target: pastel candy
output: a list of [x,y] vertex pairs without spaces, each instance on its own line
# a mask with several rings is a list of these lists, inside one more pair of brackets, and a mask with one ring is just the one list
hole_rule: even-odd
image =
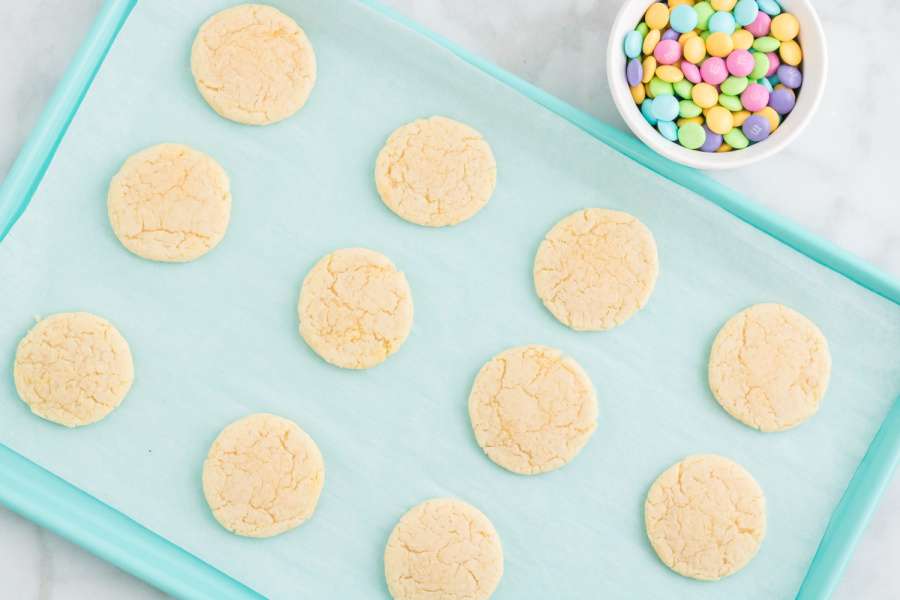
[[702,80],[700,69],[696,65],[686,61],[682,61],[680,68],[687,80],[693,83],[700,83]]
[[752,54],[746,50],[733,50],[728,56],[726,60],[726,65],[728,72],[735,76],[747,76],[752,72],[755,66],[755,62]]
[[778,67],[777,72],[776,72],[780,82],[787,88],[796,89],[801,86],[803,78],[802,72],[794,66],[783,64]]
[[706,152],[715,152],[723,144],[723,136],[719,134],[712,132],[709,128],[704,125],[704,130],[706,134],[706,138],[704,143],[700,148],[701,151]]
[[671,65],[676,63],[681,59],[682,53],[680,44],[675,40],[662,40],[654,47],[653,54],[657,62],[661,65]]
[[708,25],[708,29],[713,32],[723,32],[730,36],[736,30],[736,24],[734,16],[730,12],[722,11],[717,11],[709,18]]
[[635,58],[639,56],[641,52],[643,41],[642,35],[636,31],[629,31],[624,38],[624,49],[625,55],[629,58]]
[[759,12],[758,3],[754,0],[739,0],[733,9],[733,13],[737,24],[744,27],[753,23],[756,19]]
[[689,122],[678,128],[678,139],[681,145],[689,149],[697,149],[703,146],[706,140],[706,134],[702,125],[693,122]]
[[766,77],[771,76],[776,73],[777,70],[781,63],[779,57],[773,52],[766,55],[768,59],[769,63],[769,67],[766,73]]
[[657,120],[653,115],[652,107],[653,103],[653,99],[647,98],[641,103],[640,108],[642,114],[647,121],[650,125],[655,126],[657,122]]
[[629,85],[630,86],[634,86],[641,82],[643,75],[642,63],[637,58],[633,58],[626,64],[626,79]]
[[771,18],[764,12],[760,11],[753,22],[748,25],[744,25],[744,28],[749,31],[757,38],[758,38],[768,35],[770,30]]
[[662,33],[661,40],[671,40],[678,41],[679,33],[671,28]]
[[796,97],[794,92],[790,88],[779,86],[770,95],[768,106],[775,110],[780,115],[785,115],[792,111],[796,102]]
[[701,76],[704,81],[712,85],[717,85],[722,83],[728,76],[728,72],[725,61],[721,58],[717,57],[710,57],[703,62],[700,69]]
[[769,91],[762,85],[757,83],[749,84],[740,97],[742,105],[748,110],[752,112],[758,111],[767,105],[769,98]]
[[659,121],[673,121],[678,117],[680,108],[678,100],[672,95],[664,94],[654,98],[652,109],[653,116]]
[[782,10],[780,4],[775,0],[757,0],[760,11],[770,16],[774,16],[780,14]]
[[681,4],[672,9],[670,15],[670,25],[673,30],[680,33],[685,33],[691,31],[697,26],[698,20],[698,16],[693,7],[687,4]]
[[669,140],[674,142],[678,140],[678,129],[675,123],[671,121],[659,121],[657,124],[657,128],[664,137]]
[[754,142],[759,142],[769,137],[771,131],[771,127],[769,121],[763,117],[758,115],[752,115],[746,119],[740,129],[749,141]]
[[676,82],[673,86],[675,93],[680,97],[684,99],[690,99],[692,91],[693,85],[691,82],[686,79],[681,80],[683,81]]
[[698,18],[697,27],[700,31],[706,31],[708,28],[708,21],[715,11],[707,1],[702,1],[694,4],[693,8],[696,13]]
[[756,52],[752,54],[754,61],[754,68],[748,76],[749,79],[756,80],[765,77],[770,67],[770,62],[768,56],[765,54]]

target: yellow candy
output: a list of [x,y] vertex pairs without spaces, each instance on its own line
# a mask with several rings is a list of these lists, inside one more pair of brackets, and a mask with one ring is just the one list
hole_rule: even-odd
[[687,41],[691,39],[699,37],[696,30],[691,30],[691,31],[683,33],[679,36],[678,41],[681,46],[684,47]]
[[727,144],[723,143],[717,150],[716,152],[730,152],[733,148]]
[[704,82],[694,85],[691,91],[691,95],[693,102],[702,108],[710,108],[716,105],[718,98],[718,93],[715,87],[707,83]]
[[735,6],[737,0],[711,0],[710,4],[714,10],[719,11],[731,11]]
[[672,9],[679,5],[686,4],[690,6],[694,5],[694,0],[668,0],[667,4],[671,10]]
[[647,10],[645,14],[645,22],[651,30],[662,30],[667,26],[669,18],[669,9],[665,4],[654,2]]
[[706,116],[706,123],[710,130],[719,134],[725,134],[733,128],[733,118],[732,113],[722,106],[715,106],[710,108]]
[[772,133],[776,130],[780,123],[780,118],[777,112],[772,108],[768,106],[752,114],[764,117],[769,121]]
[[672,65],[661,65],[656,70],[656,76],[669,83],[675,83],[684,79],[684,74],[680,69]]
[[[642,50],[644,54],[648,55],[652,54],[661,37],[661,32],[656,29],[651,29],[644,38]],[[660,3],[655,5],[663,6]]]
[[742,29],[738,29],[731,35],[734,49],[747,50],[753,45],[754,37],[749,31]]
[[733,113],[733,123],[734,127],[741,127],[744,122],[751,115],[750,111],[742,110],[737,112]]
[[645,88],[641,83],[631,87],[630,90],[633,98],[636,104],[640,104],[644,101],[646,97],[646,93]]
[[697,64],[701,63],[706,56],[706,46],[702,38],[698,37],[694,37],[687,40],[683,48],[683,56],[689,63]]
[[657,63],[653,55],[645,57],[642,63],[642,83],[648,83],[652,78],[656,70]]
[[800,27],[799,21],[792,14],[786,13],[782,13],[772,19],[770,26],[770,35],[783,42],[792,40],[798,36]]
[[706,39],[706,47],[707,51],[711,56],[720,57],[727,57],[734,49],[734,44],[731,36],[723,32],[714,32]]
[[648,83],[644,84],[646,97],[650,98],[654,98],[654,94],[651,91],[650,85],[651,84]]
[[689,118],[681,118],[676,121],[678,127],[681,127],[687,123],[695,123],[699,125],[703,125],[703,118],[699,116],[695,117]]
[[779,50],[779,54],[783,63],[797,67],[802,61],[802,52],[801,48],[797,42],[793,40],[789,40],[781,43]]

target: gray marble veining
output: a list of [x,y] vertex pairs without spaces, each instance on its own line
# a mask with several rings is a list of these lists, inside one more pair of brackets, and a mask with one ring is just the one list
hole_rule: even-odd
[[[900,67],[892,58],[893,23],[900,19],[900,2],[880,0],[867,3],[868,10],[849,10],[841,0],[818,0],[816,4],[828,35],[831,65],[827,96],[809,129],[782,155],[757,165],[714,176],[750,197],[900,277],[900,193],[894,180],[900,161],[900,119],[896,118],[896,99],[900,97]],[[385,0],[390,5],[453,40],[594,115],[623,127],[608,95],[603,63],[608,31],[619,1],[607,0]],[[101,4],[101,0],[0,1],[0,175],[5,173]],[[0,597],[28,600],[158,598],[163,594],[58,537],[0,507]],[[887,491],[850,564],[834,598],[840,600],[900,598],[900,582],[895,573],[900,558],[900,484],[898,477]]]

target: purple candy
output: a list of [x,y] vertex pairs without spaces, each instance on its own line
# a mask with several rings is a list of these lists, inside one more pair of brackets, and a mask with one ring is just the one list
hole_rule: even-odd
[[765,140],[771,134],[771,126],[769,122],[765,117],[758,115],[752,115],[745,120],[742,126],[742,130],[745,136],[752,142],[759,142]]
[[797,68],[793,66],[785,64],[781,64],[777,70],[777,75],[781,83],[787,88],[796,89],[800,87],[803,79],[802,72]]
[[628,61],[626,68],[626,78],[629,86],[635,86],[641,82],[643,74],[642,62],[635,58]]
[[680,34],[669,27],[661,36],[661,40],[678,40]]
[[703,127],[705,131],[706,135],[705,141],[700,150],[704,152],[716,152],[723,142],[723,136],[711,131],[704,123]]
[[778,113],[781,115],[786,115],[794,108],[796,101],[795,93],[790,88],[784,87],[779,87],[770,94],[768,105]]

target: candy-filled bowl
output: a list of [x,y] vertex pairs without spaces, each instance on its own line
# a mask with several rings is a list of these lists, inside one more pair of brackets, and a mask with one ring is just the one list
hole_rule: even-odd
[[[625,0],[612,26],[607,53],[607,76],[614,104],[632,132],[656,152],[683,165],[708,170],[736,168],[770,157],[790,144],[810,122],[824,93],[828,60],[823,29],[810,0],[708,0],[700,13],[699,25],[690,12],[678,6],[694,7],[702,2],[654,2],[650,0]],[[758,80],[742,73],[739,58],[749,61],[750,53],[770,56],[771,70]],[[744,54],[727,31],[729,18],[736,30],[753,31],[742,35],[753,44]],[[686,40],[698,34],[709,36],[699,44],[702,58],[687,58]],[[634,57],[639,36],[634,33],[653,4],[661,4],[649,17],[655,27],[640,30],[640,52]],[[725,29],[712,42],[724,41],[722,50],[709,40],[711,14],[715,16],[717,30],[725,20]],[[789,44],[798,56],[779,61],[780,48],[771,50],[765,44]],[[741,9],[766,8],[749,14],[761,17],[745,27],[741,26]],[[671,59],[653,48],[668,38],[665,50],[674,50]],[[788,39],[799,24],[799,32],[794,41],[781,42],[773,35]],[[775,20],[773,6],[792,16]],[[664,100],[652,110],[656,96]],[[658,88],[651,99],[651,83]],[[650,102],[642,109],[645,93]],[[671,84],[659,78],[678,80]],[[787,79],[780,83],[779,73]],[[649,82],[651,70],[656,74]]]

